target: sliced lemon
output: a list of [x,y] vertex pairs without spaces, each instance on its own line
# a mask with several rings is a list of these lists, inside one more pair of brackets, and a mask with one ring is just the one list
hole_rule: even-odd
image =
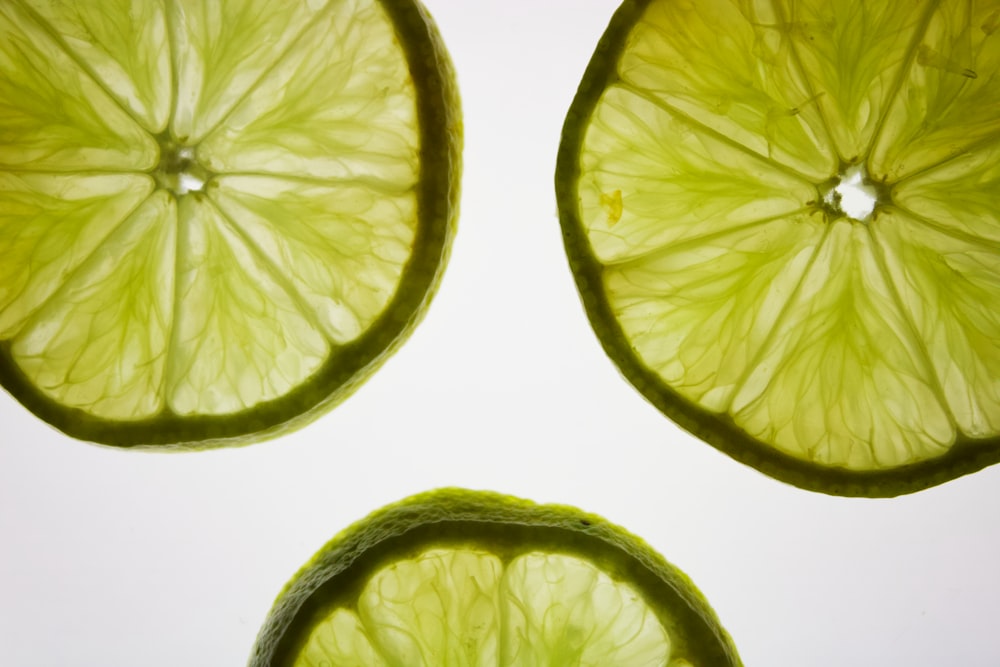
[[0,382],[11,394],[43,419],[74,437],[115,445],[204,445],[249,441],[295,428],[344,398],[377,367],[417,323],[440,279],[454,230],[460,168],[461,126],[454,74],[434,24],[419,3],[408,0],[223,0],[15,0],[0,7]]
[[568,258],[593,326],[610,357],[639,391],[677,423],[732,456],[786,482],[825,492],[855,495],[893,495],[922,489],[1000,460],[1000,130],[1000,4],[994,1],[922,0],[914,3],[813,0],[740,1],[629,0],[619,8],[590,64],[566,120],[555,179]]
[[343,665],[377,665],[497,667],[558,665],[640,667],[736,666],[741,664],[731,641],[710,607],[691,582],[642,541],[600,518],[569,507],[541,505],[491,493],[444,489],[409,498],[370,515],[333,539],[285,587],[262,628],[250,661],[251,667]]

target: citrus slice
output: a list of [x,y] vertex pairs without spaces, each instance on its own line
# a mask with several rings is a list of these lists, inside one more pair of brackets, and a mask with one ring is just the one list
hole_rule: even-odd
[[1000,461],[1000,31],[1000,4],[994,1],[925,0],[909,3],[850,0],[628,0],[619,8],[590,63],[565,123],[555,182],[566,250],[591,323],[609,356],[645,397],[682,426],[731,456],[786,482],[834,494],[888,496],[925,488]]
[[344,398],[382,362],[419,320],[440,279],[456,223],[461,133],[457,90],[447,54],[429,14],[414,0],[221,0],[14,0],[0,5],[0,384],[38,416],[74,437],[114,445],[208,445],[260,439],[301,425]]
[[731,641],[707,603],[691,582],[642,541],[600,518],[565,506],[540,505],[492,493],[444,489],[412,497],[378,511],[334,538],[284,588],[262,628],[249,663],[251,667],[318,667],[322,665],[378,665],[496,667],[563,665],[637,667],[737,666],[741,664]]

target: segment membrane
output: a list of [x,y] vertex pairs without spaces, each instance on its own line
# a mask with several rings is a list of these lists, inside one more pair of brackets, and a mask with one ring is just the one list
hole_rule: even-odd
[[66,172],[97,169],[123,171],[152,169],[158,158],[158,148],[152,139],[64,50],[18,3],[4,2],[0,4],[0,168],[10,168]]
[[666,104],[763,157],[816,181],[823,181],[837,173],[836,154],[819,116],[816,96],[798,70],[783,21],[767,0],[681,0],[651,3],[631,33],[617,70],[624,83],[649,93]]
[[12,354],[17,363],[41,390],[56,401],[107,419],[128,420],[153,416],[163,408],[163,383],[167,342],[172,318],[176,205],[174,199],[161,191],[155,193],[102,244],[57,295],[38,313],[12,343]]
[[320,366],[329,353],[329,344],[318,327],[304,312],[308,312],[267,261],[259,256],[204,196],[187,196],[180,200],[180,233],[174,330],[169,352],[168,389],[169,406],[179,415],[233,413],[277,397],[300,384]]
[[1000,328],[1000,260],[997,247],[949,235],[897,213],[880,217],[874,229],[877,238],[882,241],[890,274],[903,302],[907,315],[915,324],[935,370],[949,408],[963,433],[972,437],[992,437],[1000,433]]
[[62,43],[115,97],[151,133],[160,133],[166,126],[171,104],[171,68],[164,0],[32,0],[31,7],[60,37]]
[[822,237],[824,227],[820,221],[802,214],[745,227],[733,232],[693,242],[621,265],[611,265],[605,272],[605,289],[611,309],[617,313],[622,330],[644,365],[688,399],[712,411],[726,411],[735,392],[799,282]]
[[867,227],[842,220],[833,223],[825,242],[755,368],[735,396],[731,411],[736,423],[752,435],[797,458],[826,465],[860,469],[888,468],[924,460],[944,453],[957,436],[927,363],[926,355],[900,311],[891,287],[885,281]]
[[596,257],[606,263],[626,261],[677,242],[798,211],[817,196],[816,188],[770,164],[741,147],[722,140],[632,90],[617,86],[610,87],[595,109],[580,153],[581,179],[578,185],[581,219]]
[[415,92],[407,65],[392,25],[377,2],[337,1],[294,45],[288,55],[275,65],[217,130],[199,147],[198,157],[213,172],[256,172],[306,175],[319,179],[371,180],[393,189],[409,188],[417,181],[419,161]]

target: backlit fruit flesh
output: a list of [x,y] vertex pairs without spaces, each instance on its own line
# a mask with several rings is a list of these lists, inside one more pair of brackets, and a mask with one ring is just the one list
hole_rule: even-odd
[[202,446],[248,442],[286,432],[316,417],[351,393],[402,341],[422,315],[441,277],[455,227],[462,129],[453,72],[436,28],[422,6],[411,0],[222,0],[14,0],[0,4],[0,384],[43,420],[75,437],[120,446]]
[[1000,38],[1000,2],[980,1],[863,2],[859,0],[631,0],[622,4],[596,52],[566,120],[555,181],[567,254],[591,321],[608,354],[646,398],[681,425],[730,455],[778,478],[813,490],[850,495],[893,495],[926,488],[1000,460]]

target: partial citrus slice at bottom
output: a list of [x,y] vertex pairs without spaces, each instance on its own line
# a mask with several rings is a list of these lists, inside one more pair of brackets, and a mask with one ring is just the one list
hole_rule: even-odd
[[40,2],[15,0],[0,6],[0,385],[47,422],[75,437],[120,446],[234,444],[276,434],[309,420],[345,397],[379,365],[420,319],[442,275],[456,221],[461,141],[460,109],[453,71],[435,26],[420,4],[412,0],[222,0]]
[[575,667],[657,667],[736,666],[741,664],[731,641],[709,606],[689,580],[639,539],[600,518],[569,507],[537,504],[491,493],[444,489],[412,497],[378,511],[333,539],[286,586],[263,626],[250,662],[251,667],[317,667],[328,665],[435,667],[441,665],[492,667],[571,665]]
[[565,247],[590,319],[608,354],[646,398],[679,424],[730,455],[788,483],[833,494],[888,496],[925,488],[1000,461],[1000,76],[1000,4],[959,0],[872,3],[861,0],[731,1],[627,0],[616,13],[591,62],[565,123],[556,178]]

